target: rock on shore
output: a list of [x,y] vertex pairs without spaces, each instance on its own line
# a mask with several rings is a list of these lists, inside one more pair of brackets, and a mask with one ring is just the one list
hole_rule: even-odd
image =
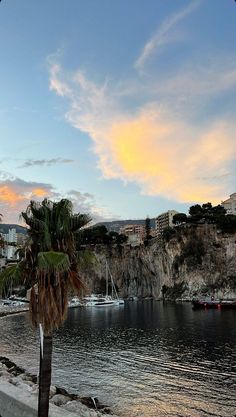
[[[99,402],[96,398],[88,397],[83,397],[81,398],[77,395],[68,393],[64,388],[60,388],[52,385],[50,389],[50,402],[55,405],[69,412],[72,412],[80,417],[117,417],[105,406]],[[38,392],[37,377],[28,373],[22,368],[18,367],[15,363],[4,357],[0,357],[0,387],[2,382],[7,382],[28,393],[30,393],[37,398]]]

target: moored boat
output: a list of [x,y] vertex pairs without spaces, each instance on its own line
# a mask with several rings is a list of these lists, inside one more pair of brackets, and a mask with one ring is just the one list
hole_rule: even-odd
[[83,305],[80,299],[76,296],[72,298],[68,303],[68,307],[71,308],[75,307],[79,307]]
[[[107,261],[106,264],[106,296],[102,295],[92,294],[89,296],[83,298],[83,302],[85,306],[90,307],[104,307],[122,305],[124,304],[124,300],[120,298],[119,298],[115,285],[111,272],[108,266]],[[109,296],[109,284],[111,288],[111,293]]]
[[217,300],[211,299],[213,300],[192,300],[193,309],[236,309],[236,300]]

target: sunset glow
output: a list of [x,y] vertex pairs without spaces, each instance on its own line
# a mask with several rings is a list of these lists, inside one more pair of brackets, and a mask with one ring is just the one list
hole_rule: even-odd
[[[208,202],[218,204],[235,190],[235,109],[236,67],[234,34],[235,20],[235,2],[192,1],[166,2],[150,0],[148,8],[144,0],[138,1],[134,10],[131,4],[121,1],[119,9],[112,2],[107,8],[102,0],[99,8],[92,9],[86,1],[82,6],[72,0],[69,8],[56,2],[41,2],[40,6],[26,0],[24,10],[17,4],[1,2],[0,24],[3,29],[3,48],[1,76],[0,127],[2,146],[0,197],[0,209],[5,221],[16,221],[31,199],[41,200],[45,198],[58,199],[63,197],[72,198],[76,210],[90,212],[95,220],[117,218],[145,218],[148,213],[152,217],[170,209],[187,212],[190,204]],[[12,19],[17,15],[18,19],[13,28]],[[210,27],[208,16],[212,16]]]

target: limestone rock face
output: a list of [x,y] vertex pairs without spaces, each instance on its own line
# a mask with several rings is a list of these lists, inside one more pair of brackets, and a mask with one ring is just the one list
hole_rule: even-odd
[[205,225],[193,225],[178,229],[169,241],[152,239],[148,245],[131,248],[127,246],[114,246],[110,247],[98,245],[94,248],[95,258],[89,265],[82,265],[81,274],[87,288],[87,292],[95,292],[100,293],[105,291],[105,265],[107,260],[120,297],[131,297],[136,296],[142,298],[148,297],[173,299],[180,298],[187,299],[195,296],[208,295],[226,298],[236,298],[236,234],[223,235],[214,225]]

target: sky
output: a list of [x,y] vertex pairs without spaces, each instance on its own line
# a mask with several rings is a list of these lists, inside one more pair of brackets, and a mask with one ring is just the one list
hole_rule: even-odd
[[165,211],[173,209],[185,213],[192,204],[210,202],[218,204],[236,190],[235,180],[236,170],[235,156],[236,152],[236,4],[234,0],[80,0],[61,1],[2,0],[0,6],[0,138],[1,145],[0,168],[0,209],[4,223],[19,223],[19,213],[25,210],[30,200],[69,198],[73,203],[75,212],[90,213],[94,221],[154,217]]

